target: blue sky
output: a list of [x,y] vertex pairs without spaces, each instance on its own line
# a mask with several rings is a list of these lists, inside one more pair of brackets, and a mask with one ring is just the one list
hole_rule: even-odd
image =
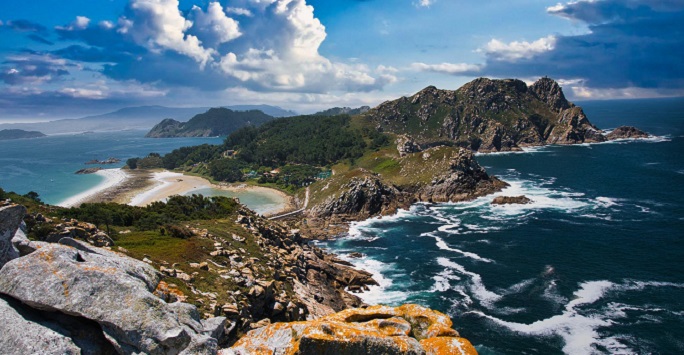
[[0,119],[76,117],[131,106],[157,104],[171,106],[212,106],[236,104],[271,104],[305,113],[335,106],[377,105],[385,100],[411,94],[429,85],[452,90],[477,77],[516,78],[528,81],[547,75],[559,81],[572,99],[591,99],[684,96],[684,0],[583,0],[568,2],[537,0],[80,0],[33,0],[29,2],[2,1],[0,5]]

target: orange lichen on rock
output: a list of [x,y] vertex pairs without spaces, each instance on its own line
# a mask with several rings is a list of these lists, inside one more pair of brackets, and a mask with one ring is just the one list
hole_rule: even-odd
[[466,339],[458,337],[434,337],[436,338],[423,339],[420,343],[426,352],[426,355],[477,355],[477,352],[470,342]]
[[226,355],[261,354],[304,355],[335,354],[341,355],[364,354],[398,354],[402,355],[425,354],[456,354],[470,355],[478,353],[467,340],[459,337],[457,332],[451,328],[453,322],[447,315],[416,305],[404,305],[400,307],[375,306],[364,309],[350,309],[315,320],[305,322],[279,323],[251,331],[241,339],[230,349],[224,349],[220,353]]

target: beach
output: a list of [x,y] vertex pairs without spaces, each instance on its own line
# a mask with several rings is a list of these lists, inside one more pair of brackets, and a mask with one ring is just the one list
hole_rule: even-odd
[[165,201],[170,197],[176,195],[187,195],[195,193],[211,196],[219,195],[238,198],[241,202],[259,213],[266,215],[274,215],[297,209],[292,198],[284,192],[270,188],[242,184],[230,185],[217,185],[204,178],[165,170],[151,171],[108,169],[95,173],[105,177],[105,181],[89,190],[64,201],[60,206],[71,207],[87,202],[112,202],[137,206],[146,206],[157,201]]

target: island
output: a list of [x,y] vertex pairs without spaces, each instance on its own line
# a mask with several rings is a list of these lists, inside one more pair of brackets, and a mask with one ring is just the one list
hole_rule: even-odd
[[165,119],[155,126],[144,137],[151,138],[199,137],[208,137],[225,136],[245,126],[258,126],[275,118],[258,110],[240,111],[236,111],[226,108],[212,108],[206,112],[195,116],[187,122],[180,122],[173,119]]
[[45,137],[46,135],[40,132],[36,131],[29,131],[18,129],[5,129],[0,131],[0,140],[12,140],[17,139],[36,138]]

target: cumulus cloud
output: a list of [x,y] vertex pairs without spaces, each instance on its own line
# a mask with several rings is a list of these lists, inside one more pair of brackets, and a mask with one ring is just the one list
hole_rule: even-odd
[[214,47],[220,44],[228,42],[241,36],[242,34],[239,29],[238,22],[227,16],[221,6],[217,1],[209,4],[206,13],[199,6],[193,6],[189,17],[194,21],[190,32],[194,34],[206,46]]
[[548,36],[531,42],[523,41],[514,41],[509,43],[505,43],[494,38],[478,51],[485,53],[490,58],[494,60],[511,61],[515,61],[523,58],[528,59],[545,52],[553,50],[556,43],[556,36]]
[[66,26],[57,26],[56,29],[65,31],[82,30],[86,28],[87,28],[91,21],[90,19],[84,16],[77,16],[75,20],[70,24]]
[[429,7],[437,0],[419,0],[414,2],[414,5],[418,7]]

